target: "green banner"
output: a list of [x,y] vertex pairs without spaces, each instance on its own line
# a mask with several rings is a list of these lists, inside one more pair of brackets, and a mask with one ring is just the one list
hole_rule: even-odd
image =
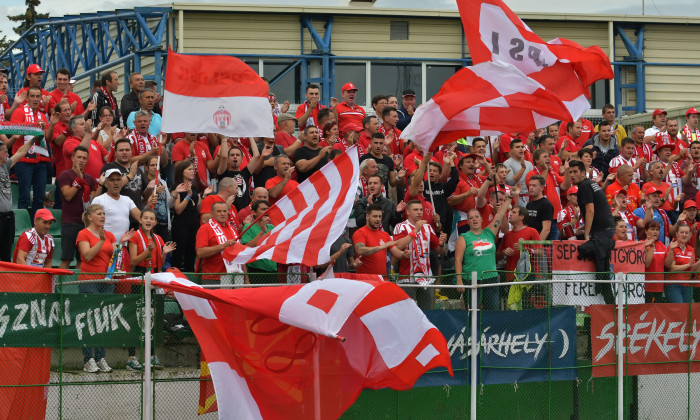
[[[145,312],[144,295],[94,294],[63,294],[25,293],[1,293],[0,298],[0,347],[142,347],[145,329],[143,323]],[[153,295],[151,329],[155,345],[162,343],[163,337],[163,295]]]

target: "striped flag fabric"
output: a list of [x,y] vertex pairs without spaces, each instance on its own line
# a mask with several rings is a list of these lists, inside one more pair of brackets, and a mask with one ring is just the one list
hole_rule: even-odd
[[550,124],[558,120],[569,120],[582,113],[591,106],[584,97],[582,102],[569,104],[575,108],[574,115],[570,108],[538,82],[528,77],[513,65],[499,62],[486,62],[472,66],[463,68],[445,82],[438,93],[425,104],[417,108],[411,122],[401,134],[401,138],[413,140],[423,151],[468,136],[498,135],[502,133],[525,132]]
[[280,199],[270,207],[268,214],[275,228],[258,241],[259,245],[255,247],[248,247],[237,243],[223,251],[223,258],[230,263],[242,264],[259,259],[267,259],[284,264],[300,263],[310,267],[323,264],[330,260],[330,246],[343,232],[352,210],[359,176],[357,145],[354,145],[313,174],[294,190]]
[[238,58],[226,56],[183,55],[169,50],[166,71],[162,123],[162,131],[167,133],[182,132],[207,132],[216,133],[231,137],[274,137],[273,132],[274,124],[268,98],[269,86],[252,68]]
[[152,274],[152,284],[174,292],[207,360],[217,397],[219,417],[223,419],[337,419],[355,401],[364,388],[377,389],[387,387],[398,390],[410,389],[421,375],[431,369],[442,366],[453,372],[445,339],[412,300],[394,283],[382,281],[379,276],[355,276],[351,278],[328,278],[301,285],[232,290],[228,289],[205,289],[191,282],[180,271]]

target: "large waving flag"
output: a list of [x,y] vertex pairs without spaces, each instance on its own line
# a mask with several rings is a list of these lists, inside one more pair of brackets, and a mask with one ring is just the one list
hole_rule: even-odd
[[586,48],[566,39],[558,38],[546,43],[538,36],[500,0],[457,0],[458,6],[471,56],[474,64],[490,61],[496,61],[513,65],[525,74],[539,82],[566,104],[572,103],[572,116],[578,120],[578,103],[590,96],[590,85],[599,79],[611,79],[614,75],[607,55],[597,46]]
[[[418,108],[410,123],[400,137],[412,140],[424,150],[468,136],[498,135],[504,132],[523,132],[547,125],[558,120],[570,120],[574,117],[570,108],[538,82],[528,77],[512,65],[498,62],[486,62],[461,69],[444,83],[440,90],[430,101]],[[579,103],[576,111],[581,113],[590,107],[584,97],[583,103]]]
[[258,247],[249,247],[239,244],[226,248],[222,254],[225,261],[241,264],[260,259],[268,259],[285,264],[300,263],[310,267],[326,263],[330,260],[330,246],[341,235],[344,230],[353,206],[359,175],[358,153],[356,144],[331,161],[299,185],[299,187],[280,199],[269,209],[268,214],[275,228],[260,240]]
[[180,132],[211,132],[233,137],[273,137],[274,124],[268,98],[269,87],[252,68],[237,58],[228,56],[203,56],[178,54],[169,49],[166,71],[162,124],[162,131],[167,133]]
[[387,387],[399,390],[410,389],[421,375],[432,368],[443,366],[453,373],[445,339],[412,300],[394,283],[381,281],[379,276],[351,279],[329,278],[302,285],[233,290],[204,289],[189,281],[179,271],[152,275],[153,286],[173,290],[209,364],[217,399],[220,419],[337,419],[355,401],[363,388],[377,389]]

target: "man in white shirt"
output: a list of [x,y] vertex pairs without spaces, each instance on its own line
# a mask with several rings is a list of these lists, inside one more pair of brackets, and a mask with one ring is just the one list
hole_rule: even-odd
[[126,196],[120,194],[122,186],[122,175],[119,169],[108,169],[100,180],[100,183],[107,192],[93,199],[92,204],[100,204],[104,207],[106,216],[104,229],[112,233],[117,238],[121,238],[122,235],[129,230],[130,223],[129,218],[130,214],[135,220],[140,220],[141,210],[137,208],[132,199]]

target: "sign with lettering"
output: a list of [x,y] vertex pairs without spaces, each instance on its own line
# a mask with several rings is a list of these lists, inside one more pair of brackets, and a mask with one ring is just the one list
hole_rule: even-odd
[[[540,309],[516,311],[485,311],[480,313],[478,342],[479,384],[493,384],[533,382],[552,380],[571,380],[576,378],[576,313],[573,307]],[[448,347],[455,376],[451,377],[445,372],[430,371],[419,379],[415,386],[464,385],[468,383],[471,348],[470,323],[467,311],[426,311],[426,316],[443,334],[447,340]]]
[[[142,295],[97,294],[62,294],[24,293],[3,293],[0,302],[0,343],[6,347],[136,347],[143,341],[145,307]],[[151,327],[156,343],[162,342],[163,295],[154,295]]]
[[[700,361],[688,362],[690,360],[697,360],[700,340],[700,303],[691,305],[685,304],[644,304],[627,306],[625,313],[626,318],[625,333],[623,340],[623,347],[626,375],[637,375],[700,372]],[[614,305],[593,305],[589,310],[591,317],[591,333],[593,364],[593,377],[616,376],[616,344],[617,336],[616,315]]]
[[[552,241],[552,272],[554,280],[571,280],[571,283],[553,283],[553,304],[558,305],[570,305],[585,306],[596,305],[605,303],[601,294],[596,292],[596,283],[587,283],[586,281],[595,279],[595,265],[593,261],[579,259],[578,248],[584,241],[569,240],[565,241]],[[625,281],[621,288],[626,294],[625,303],[632,304],[641,304],[645,302],[644,274],[628,275],[626,273],[643,273],[645,268],[644,243],[633,241],[617,241],[615,248],[611,253],[610,264],[616,280]],[[618,284],[613,284],[613,294],[617,294]]]

